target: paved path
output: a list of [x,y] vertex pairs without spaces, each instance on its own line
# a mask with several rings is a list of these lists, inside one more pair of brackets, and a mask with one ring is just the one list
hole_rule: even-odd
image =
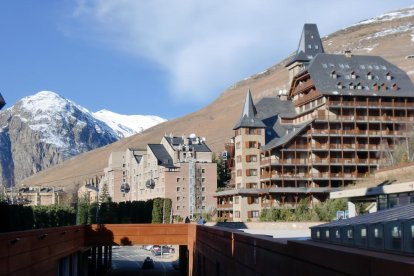
[[[180,271],[174,269],[173,264],[175,261],[177,264],[178,254],[159,256],[153,256],[151,252],[141,248],[141,246],[122,246],[118,247],[114,246],[112,252],[112,270],[106,275],[180,275]],[[141,269],[144,259],[148,256],[152,258],[154,262],[154,269]],[[177,247],[176,251],[177,253],[178,249]]]

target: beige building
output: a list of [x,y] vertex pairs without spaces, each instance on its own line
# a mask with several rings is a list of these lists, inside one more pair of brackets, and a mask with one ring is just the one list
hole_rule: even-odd
[[36,186],[32,187],[24,187],[19,189],[15,188],[9,188],[5,190],[6,197],[9,202],[16,204],[21,204],[34,206],[45,205],[50,205],[59,204],[66,194],[62,188],[58,187],[45,187]]
[[212,162],[212,152],[206,144],[203,139],[192,134],[188,137],[163,136],[160,144],[149,144],[146,149],[138,149],[130,148],[125,151],[111,153],[108,163],[108,167],[104,170],[105,174],[100,183],[100,192],[106,186],[113,202],[147,200],[159,197],[171,199],[173,204],[173,215],[183,217],[193,217],[205,212],[215,213],[216,201],[213,196],[217,187],[217,179],[216,164]]
[[98,202],[99,187],[98,186],[101,180],[102,176],[96,176],[85,180],[84,185],[81,186],[78,190],[78,199],[86,199],[90,202],[92,203],[94,202]]

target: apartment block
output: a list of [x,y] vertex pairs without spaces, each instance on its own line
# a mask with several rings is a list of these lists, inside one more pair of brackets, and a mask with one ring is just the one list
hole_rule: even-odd
[[295,208],[301,199],[308,199],[312,202],[326,200],[330,192],[338,190],[367,176],[377,169],[390,164],[390,156],[395,145],[407,139],[407,131],[411,129],[414,121],[414,86],[406,73],[381,57],[375,56],[360,56],[347,52],[343,54],[325,54],[316,24],[305,24],[296,55],[285,65],[289,73],[289,91],[275,98],[262,98],[255,105],[248,90],[240,120],[234,127],[235,135],[230,144],[226,144],[232,173],[230,189],[216,193],[218,204],[218,216],[224,219],[238,221],[257,220],[263,208]]
[[192,134],[188,137],[164,136],[159,144],[148,144],[146,149],[129,148],[125,151],[112,152],[109,158],[107,168],[99,186],[101,192],[104,188],[104,184],[114,202],[142,200],[143,201],[159,197],[172,199],[172,216],[188,217],[192,218],[206,212],[214,213],[216,206],[216,201],[214,194],[217,188],[217,166],[212,161],[212,153],[204,139]]

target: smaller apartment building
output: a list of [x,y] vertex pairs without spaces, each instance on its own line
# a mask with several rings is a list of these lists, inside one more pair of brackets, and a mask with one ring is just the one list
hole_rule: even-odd
[[212,162],[212,153],[203,139],[192,134],[188,137],[163,136],[160,144],[148,144],[146,149],[129,148],[125,151],[111,153],[108,162],[108,167],[104,169],[105,174],[100,184],[100,192],[106,186],[111,197],[114,202],[129,201],[144,201],[158,197],[171,199],[173,205],[172,216],[193,217],[205,212],[214,213],[216,206],[216,201],[213,197],[217,187],[217,179],[216,164]]

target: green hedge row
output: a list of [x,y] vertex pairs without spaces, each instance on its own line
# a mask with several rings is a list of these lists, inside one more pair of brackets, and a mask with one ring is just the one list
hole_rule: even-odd
[[[78,203],[78,224],[90,224],[97,223],[101,224],[120,223],[171,223],[171,213],[172,203],[171,199],[156,198],[156,199],[145,201],[132,201],[116,203],[114,202],[102,202],[97,210],[97,203],[89,203],[85,201]],[[164,215],[164,221],[163,218],[163,213]]]
[[172,203],[171,199],[157,198],[153,200],[143,201],[122,202],[118,203],[112,202],[105,202],[100,204],[99,209],[97,203],[90,203],[84,200],[80,201],[76,207],[77,211],[76,213],[75,208],[55,205],[43,206],[34,206],[10,205],[4,202],[0,202],[0,213],[4,216],[0,223],[0,232],[6,232],[65,226],[79,224],[86,224],[134,223],[171,223],[171,213]]
[[76,216],[75,209],[70,207],[58,206],[53,205],[49,206],[34,206],[10,205],[4,202],[0,202],[0,213],[4,216],[0,223],[0,232],[18,231],[52,227],[56,227],[74,225]]

